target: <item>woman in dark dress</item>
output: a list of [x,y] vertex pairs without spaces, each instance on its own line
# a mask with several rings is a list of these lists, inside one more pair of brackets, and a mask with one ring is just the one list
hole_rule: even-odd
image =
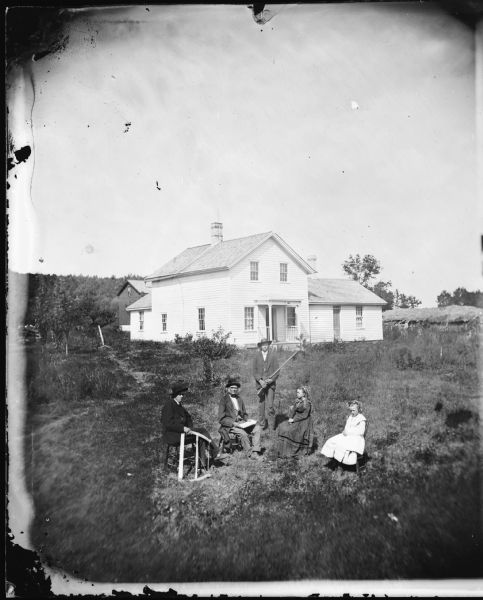
[[312,448],[314,434],[313,431],[312,406],[309,396],[308,388],[305,386],[299,386],[296,391],[296,399],[294,404],[290,407],[288,415],[289,417],[288,421],[281,423],[277,430],[278,436],[278,446],[277,451],[278,457],[283,458],[297,457],[308,454]]

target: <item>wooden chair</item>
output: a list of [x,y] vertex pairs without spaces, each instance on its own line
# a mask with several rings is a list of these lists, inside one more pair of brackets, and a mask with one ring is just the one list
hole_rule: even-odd
[[366,451],[361,455],[357,455],[357,458],[355,466],[357,475],[360,476],[361,474],[361,469],[365,469],[368,458],[367,452]]
[[[365,469],[368,458],[368,454],[366,448],[364,448],[364,451],[362,455],[357,455],[356,464],[356,472],[359,477],[361,473],[361,469]],[[365,432],[364,433],[364,438],[367,439],[368,425],[366,420]]]
[[[210,464],[210,459],[207,455],[207,464],[205,468],[200,461],[200,439],[207,440],[208,444],[212,441],[200,433],[193,431],[188,434],[183,433],[180,436],[180,442],[175,444],[167,444],[167,455],[166,459],[169,467],[170,465],[170,456],[173,448],[177,454],[177,466],[178,480],[184,479],[184,468],[187,463],[189,467],[187,475],[194,469],[194,476],[187,480],[194,481],[198,481],[212,476],[209,472]],[[188,439],[186,439],[186,435],[189,435]],[[195,439],[190,439],[192,435]],[[206,473],[201,474],[202,470]]]
[[[234,433],[230,431],[229,435],[231,444],[231,451],[235,450],[239,451],[243,450],[243,448],[239,437]],[[225,440],[224,442],[223,436],[220,436],[219,446],[220,454],[226,451]],[[252,428],[248,429],[250,430],[245,430],[251,440],[253,436]]]
[[229,433],[230,441],[230,450],[228,450],[226,446],[226,442],[224,441],[223,436],[220,436],[219,445],[219,453],[221,454],[228,451],[233,452],[233,450],[242,450],[242,446],[239,438],[235,434]]

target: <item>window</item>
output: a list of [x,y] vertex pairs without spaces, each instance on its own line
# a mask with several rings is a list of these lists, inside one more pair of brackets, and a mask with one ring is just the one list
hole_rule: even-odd
[[162,313],[161,316],[161,322],[162,328],[161,326],[162,332],[166,332],[167,330],[167,313]]
[[132,294],[132,290],[130,286],[127,287],[127,292],[128,296],[131,296]]
[[142,331],[144,330],[144,311],[139,311],[139,330]]
[[245,307],[244,310],[244,326],[246,331],[249,331],[254,330],[254,307]]
[[198,308],[198,330],[201,331],[205,331],[205,308]]
[[363,307],[361,306],[356,306],[356,328],[360,330],[363,326]]
[[280,282],[287,282],[288,280],[288,264],[286,263],[280,263]]
[[258,281],[258,277],[259,273],[258,269],[259,263],[255,261],[251,261],[250,264],[250,280],[253,281]]
[[291,306],[287,307],[287,326],[290,327],[296,327],[296,312],[295,307],[289,307]]

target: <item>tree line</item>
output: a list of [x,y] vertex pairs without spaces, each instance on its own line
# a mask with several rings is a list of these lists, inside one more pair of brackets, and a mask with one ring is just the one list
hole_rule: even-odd
[[479,290],[473,292],[467,290],[463,287],[459,287],[451,293],[445,290],[444,290],[438,295],[437,300],[438,307],[443,307],[451,305],[458,305],[473,306],[483,308],[483,293]]
[[[406,294],[397,289],[392,290],[392,282],[380,280],[374,283],[374,281],[380,273],[382,269],[381,263],[372,255],[367,255],[361,256],[357,254],[348,256],[350,257],[342,264],[343,271],[353,279],[380,297],[388,303],[383,307],[383,311],[395,308],[415,308],[421,304],[421,301],[414,296]],[[467,290],[463,287],[458,287],[453,293],[443,290],[437,297],[436,301],[438,307],[443,307],[453,305],[459,305],[483,307],[483,293],[479,290],[472,292]]]
[[22,274],[9,271],[8,287],[14,289],[25,288],[27,297],[24,325],[35,328],[43,341],[51,340],[58,344],[63,344],[67,354],[71,335],[75,331],[88,335],[96,335],[98,326],[102,327],[117,323],[118,303],[117,294],[126,279],[143,279],[142,276],[129,274],[125,277],[104,277],[76,275]]

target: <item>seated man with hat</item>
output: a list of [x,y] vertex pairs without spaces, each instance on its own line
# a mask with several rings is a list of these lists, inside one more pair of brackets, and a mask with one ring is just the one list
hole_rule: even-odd
[[[220,401],[218,414],[220,425],[219,431],[222,437],[225,447],[231,448],[231,441],[230,434],[235,436],[241,443],[243,449],[247,455],[251,458],[257,459],[261,457],[261,428],[259,424],[255,422],[252,426],[245,429],[241,426],[247,421],[248,416],[243,399],[239,395],[240,383],[234,379],[230,379],[225,386],[226,392],[222,397]],[[250,444],[250,437],[247,430],[252,429],[252,441],[253,445]]]
[[[213,441],[209,432],[203,428],[193,428],[193,421],[191,416],[187,410],[181,405],[185,394],[188,389],[188,384],[184,382],[179,382],[172,385],[171,396],[166,402],[164,407],[162,416],[163,438],[166,451],[168,444],[178,445],[183,432],[188,435],[193,432],[197,432],[210,439],[210,445],[200,437],[200,458],[203,465],[206,466],[208,454],[214,460],[218,453],[218,449],[217,444]],[[165,461],[164,466],[166,471],[167,465]],[[167,462],[167,452],[165,452],[166,460]]]

